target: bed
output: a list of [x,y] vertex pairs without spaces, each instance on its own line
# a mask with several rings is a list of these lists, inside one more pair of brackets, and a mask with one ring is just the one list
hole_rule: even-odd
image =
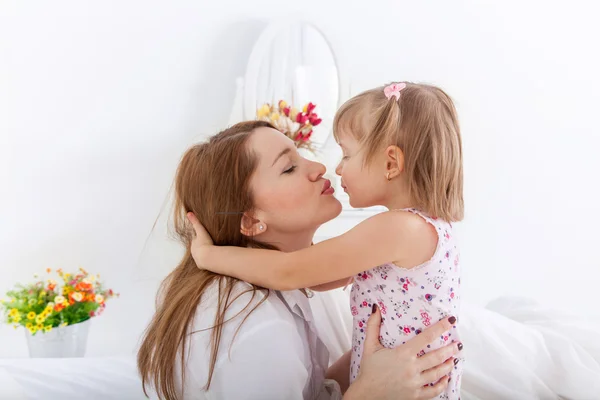
[[[590,400],[600,398],[600,321],[545,308],[528,299],[518,298],[502,298],[494,301],[484,308],[464,304],[460,319],[462,334],[464,338],[466,360],[462,395],[462,399],[559,399]],[[50,399],[145,399],[136,369],[135,358],[127,357],[63,359],[0,359],[0,399]],[[332,360],[349,345],[348,317],[346,312],[347,297],[341,290],[316,294],[311,300],[320,334],[332,352]]]

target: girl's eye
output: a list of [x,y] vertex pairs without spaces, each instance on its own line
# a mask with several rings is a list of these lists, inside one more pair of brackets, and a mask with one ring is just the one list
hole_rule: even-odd
[[343,155],[342,160],[346,161],[345,160],[349,159],[349,156],[344,156]]
[[283,172],[285,174],[291,174],[296,168],[296,166],[293,166]]

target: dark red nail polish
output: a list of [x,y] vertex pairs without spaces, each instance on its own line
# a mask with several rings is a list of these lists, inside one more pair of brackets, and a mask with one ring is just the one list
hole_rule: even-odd
[[376,303],[373,303],[372,308],[372,313],[375,313],[377,309],[377,307]]
[[448,380],[449,383],[451,381],[451,377],[449,377]]
[[456,322],[456,318],[453,316],[452,316],[448,318],[448,321],[452,324],[454,324]]
[[460,352],[463,348],[463,344],[461,343],[460,342],[457,346]]
[[458,364],[459,360],[460,359],[456,358],[455,357],[454,362],[455,365]]

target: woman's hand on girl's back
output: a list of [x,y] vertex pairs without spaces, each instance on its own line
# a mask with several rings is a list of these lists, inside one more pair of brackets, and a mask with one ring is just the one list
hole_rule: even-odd
[[191,243],[191,252],[192,256],[198,267],[202,267],[203,263],[202,258],[203,250],[210,246],[213,246],[214,244],[211,237],[204,227],[192,212],[188,212],[187,217],[194,229],[195,235]]
[[449,381],[449,373],[453,370],[455,360],[454,355],[459,352],[458,343],[453,343],[419,357],[420,352],[445,332],[451,329],[452,325],[447,319],[438,322],[404,344],[398,347],[391,349],[384,348],[379,341],[379,334],[381,323],[381,315],[378,308],[367,321],[367,331],[359,376],[344,395],[344,400],[350,400],[367,398],[381,400],[393,399],[410,400],[421,400],[433,398],[444,391]]

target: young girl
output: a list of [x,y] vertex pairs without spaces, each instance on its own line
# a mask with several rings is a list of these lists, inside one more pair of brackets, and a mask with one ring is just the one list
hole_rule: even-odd
[[[288,253],[266,250],[211,246],[211,239],[200,232],[192,250],[197,265],[218,273],[232,276],[263,287],[284,290],[312,287],[317,290],[326,290],[344,286],[352,279],[351,309],[354,319],[350,382],[354,381],[359,373],[367,319],[377,306],[383,315],[379,341],[386,347],[398,347],[434,323],[448,316],[458,316],[460,293],[459,253],[453,235],[452,223],[463,219],[463,183],[461,137],[455,108],[450,97],[439,88],[427,85],[402,82],[364,92],[345,103],[337,113],[334,123],[334,134],[343,151],[343,158],[336,170],[353,207],[385,206],[390,210],[367,219],[343,235],[295,252]],[[439,395],[440,399],[459,399],[462,359],[457,357],[446,393]],[[431,345],[421,351],[421,355],[454,341],[461,350],[462,344],[455,324],[449,334],[440,337],[439,343]],[[269,220],[256,220],[258,236],[269,230]],[[288,155],[286,173],[293,173],[296,155]],[[331,193],[330,183],[326,180],[321,193]]]

